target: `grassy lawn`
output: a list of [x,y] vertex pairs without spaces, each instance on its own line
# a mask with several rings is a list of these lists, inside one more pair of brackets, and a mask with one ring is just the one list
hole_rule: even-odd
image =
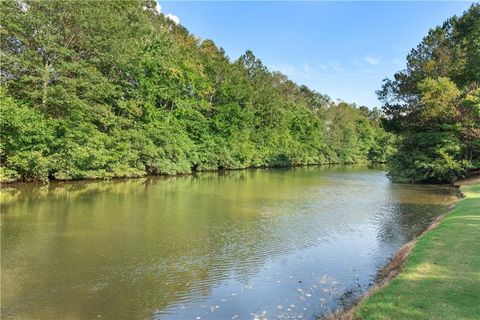
[[477,180],[477,184],[461,186],[461,191],[465,194],[466,198],[459,200],[456,206],[438,227],[420,237],[407,260],[404,270],[385,287],[360,304],[356,310],[355,317],[361,319],[480,319],[480,185]]

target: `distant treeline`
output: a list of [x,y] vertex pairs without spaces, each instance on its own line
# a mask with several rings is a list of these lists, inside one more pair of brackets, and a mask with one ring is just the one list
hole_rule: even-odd
[[390,175],[397,181],[420,182],[450,182],[467,176],[473,172],[480,171],[480,3],[475,3],[462,16],[449,18],[443,25],[432,29],[419,45],[411,51],[407,58],[407,68],[395,74],[393,80],[389,79],[384,80],[383,87],[378,93],[380,99],[383,103],[383,112],[387,119],[385,128],[400,135],[398,150],[390,161],[391,170]]
[[233,62],[210,40],[200,40],[155,10],[156,1],[47,1],[5,0],[0,2],[1,68],[1,181],[127,177],[140,176],[148,174],[174,174],[205,170],[377,161],[384,162],[393,151],[394,135],[383,130],[380,111],[343,103],[333,103],[329,97],[294,83],[278,72],[271,72],[249,51]]

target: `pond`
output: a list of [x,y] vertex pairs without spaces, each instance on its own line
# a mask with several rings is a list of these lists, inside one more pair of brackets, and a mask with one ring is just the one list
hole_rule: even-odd
[[6,185],[2,191],[1,230],[1,283],[2,319],[310,319],[341,307],[345,297],[356,296],[368,289],[380,267],[384,265],[400,246],[420,234],[437,215],[445,213],[456,198],[456,189],[443,186],[392,184],[381,167],[321,167],[247,170],[174,177],[155,177],[126,180]]

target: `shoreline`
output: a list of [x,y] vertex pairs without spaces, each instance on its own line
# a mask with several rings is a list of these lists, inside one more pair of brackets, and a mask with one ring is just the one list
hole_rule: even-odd
[[[344,308],[340,309],[330,314],[322,315],[317,318],[319,320],[353,320],[355,319],[354,315],[357,307],[375,293],[386,287],[392,280],[402,272],[408,257],[412,251],[419,237],[420,237],[437,227],[444,219],[453,208],[454,204],[451,209],[446,213],[436,217],[420,235],[401,246],[389,260],[387,264],[379,269],[372,286],[358,298],[352,301]],[[461,199],[461,196],[457,201]]]
[[346,166],[383,166],[387,164],[386,162],[380,162],[364,161],[366,162],[344,163],[307,164],[303,165],[275,166],[263,166],[255,167],[255,166],[243,168],[226,168],[211,170],[192,171],[187,173],[165,174],[150,174],[126,176],[98,177],[69,179],[49,179],[45,181],[39,180],[34,180],[24,181],[20,180],[8,181],[0,181],[0,189],[5,185],[12,186],[16,185],[37,184],[62,183],[98,181],[108,181],[130,179],[142,179],[152,177],[170,177],[193,176],[205,173],[223,173],[239,171],[257,170],[280,169],[298,168],[317,167]]
[[391,282],[398,276],[403,273],[408,259],[410,255],[416,247],[418,240],[431,232],[444,222],[445,218],[452,214],[460,201],[468,197],[462,192],[461,187],[466,186],[480,185],[480,176],[478,174],[467,178],[453,182],[452,186],[458,188],[459,195],[458,199],[450,208],[448,212],[435,218],[422,233],[410,241],[406,243],[392,256],[387,264],[378,270],[374,283],[368,290],[352,301],[346,306],[328,314],[318,316],[317,320],[346,320],[363,319],[354,316],[360,306],[376,293],[388,287]]

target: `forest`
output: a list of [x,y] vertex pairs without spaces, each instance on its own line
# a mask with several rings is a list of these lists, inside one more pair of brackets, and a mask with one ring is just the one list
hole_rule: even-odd
[[461,18],[453,17],[442,26],[432,29],[419,46],[409,54],[407,69],[396,73],[393,80],[386,79],[378,93],[383,106],[381,110],[333,100],[328,96],[293,82],[281,73],[269,70],[250,50],[234,61],[211,40],[198,38],[183,27],[157,11],[155,0],[103,1],[25,1],[7,0],[0,3],[1,68],[0,105],[1,118],[0,173],[1,181],[42,181],[190,173],[197,171],[264,167],[373,162],[391,162],[390,176],[397,181],[422,182],[443,182],[465,177],[480,167],[480,85],[480,45],[479,4],[474,5]]
[[428,34],[417,47],[413,49],[407,57],[407,68],[396,73],[393,79],[384,80],[382,87],[377,93],[382,102],[386,129],[399,135],[398,150],[390,160],[390,174],[396,181],[415,182],[451,182],[468,176],[480,170],[480,3],[475,3],[460,17],[454,16],[435,28],[431,29]]
[[3,181],[127,177],[148,175],[189,173],[195,171],[260,167],[363,162],[370,161],[385,162],[391,150],[392,135],[382,129],[379,112],[345,103],[334,103],[329,97],[294,83],[281,73],[269,71],[250,50],[233,62],[212,40],[201,40],[155,10],[156,1],[106,1],[102,2],[54,1],[10,1],[2,1],[1,18],[2,81],[1,92],[1,176]]

